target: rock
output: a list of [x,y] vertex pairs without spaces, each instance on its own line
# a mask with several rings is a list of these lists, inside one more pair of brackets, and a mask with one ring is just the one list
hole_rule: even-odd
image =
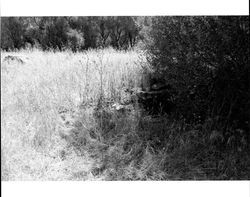
[[127,112],[132,110],[131,107],[133,107],[129,104],[124,104],[114,103],[111,107],[116,111],[122,114],[123,114]]
[[112,105],[112,109],[113,107],[116,111],[120,111],[124,110],[125,107],[122,105],[118,103],[116,103]]
[[5,57],[4,56],[3,62],[12,63],[10,62],[15,62],[20,64],[24,64],[26,62],[22,59],[26,59],[25,58],[18,56],[9,55]]

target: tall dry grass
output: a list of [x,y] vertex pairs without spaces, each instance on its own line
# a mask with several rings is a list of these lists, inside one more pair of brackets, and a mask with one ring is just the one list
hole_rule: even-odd
[[[96,105],[100,96],[108,100],[120,100],[125,88],[137,86],[139,82],[140,66],[136,63],[143,58],[139,53],[133,51],[123,52],[118,52],[111,49],[105,50],[93,50],[82,53],[62,52],[43,52],[38,50],[13,52],[1,52],[1,131],[2,150],[4,157],[2,162],[4,169],[8,174],[3,179],[17,180],[52,179],[58,179],[60,173],[55,171],[57,167],[52,168],[50,163],[60,164],[59,160],[55,162],[58,152],[66,146],[58,133],[62,125],[59,111],[65,110],[73,113],[77,111],[80,105]],[[24,64],[14,61],[6,62],[2,60],[8,55],[18,56],[24,60]]]

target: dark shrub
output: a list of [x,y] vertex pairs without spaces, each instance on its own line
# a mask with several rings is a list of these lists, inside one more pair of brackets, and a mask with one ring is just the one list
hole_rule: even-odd
[[249,30],[248,17],[241,17],[155,17],[151,33],[152,39],[152,43],[148,48],[149,55],[148,58],[153,68],[153,75],[157,76],[160,81],[170,85],[174,89],[172,99],[176,106],[176,114],[180,117],[184,118],[190,122],[197,122],[204,121],[206,118],[219,116],[224,125],[224,131],[231,127],[244,129],[249,132],[249,119],[250,115],[249,111],[250,107],[249,102],[250,95],[249,90]]

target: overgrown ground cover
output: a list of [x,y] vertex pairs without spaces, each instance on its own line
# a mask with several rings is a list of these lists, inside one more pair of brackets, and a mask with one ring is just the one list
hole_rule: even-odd
[[[166,115],[155,117],[150,116],[141,108],[132,94],[128,93],[128,89],[138,89],[144,79],[143,73],[146,63],[143,53],[139,51],[116,51],[111,49],[91,50],[83,53],[61,52],[43,52],[38,50],[11,52],[1,52],[1,152],[2,180],[158,180],[209,179],[249,179],[249,166],[250,160],[247,151],[241,147],[237,147],[233,140],[225,147],[217,146],[222,139],[216,129],[216,120],[208,120],[203,124],[190,125],[183,120],[175,120]],[[23,63],[16,61],[2,61],[8,55],[18,56],[23,59]],[[118,110],[119,104],[126,104],[126,109]]]
[[[9,55],[18,56],[25,62],[23,64],[17,61],[2,62],[1,69],[1,125],[2,133],[1,137],[2,145],[1,149],[3,154],[2,160],[3,168],[3,179],[15,180],[68,179],[76,173],[81,173],[93,161],[82,156],[77,156],[74,150],[71,150],[72,146],[68,146],[68,142],[59,136],[63,130],[71,129],[69,121],[73,121],[79,110],[79,105],[95,106],[102,87],[105,98],[118,98],[122,91],[122,87],[130,85],[134,86],[137,79],[138,66],[135,64],[138,58],[138,54],[134,52],[117,52],[111,49],[104,51],[89,51],[85,53],[76,53],[64,52],[60,53],[33,51],[24,51],[9,53],[2,52],[1,59]],[[82,112],[89,119],[87,111]],[[67,155],[65,160],[63,154]],[[67,116],[66,121],[63,116]]]

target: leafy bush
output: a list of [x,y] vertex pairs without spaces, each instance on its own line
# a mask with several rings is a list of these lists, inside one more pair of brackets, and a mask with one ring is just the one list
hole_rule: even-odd
[[84,44],[84,40],[82,34],[75,30],[69,30],[68,34],[67,32],[68,40],[68,44],[67,44],[71,50],[75,52],[83,48]]
[[153,74],[166,84],[170,85],[177,91],[174,95],[174,101],[177,107],[176,112],[178,116],[186,119],[191,122],[203,121],[209,117],[214,117],[219,116],[224,125],[222,129],[226,131],[230,127],[245,129],[249,136],[249,120],[250,114],[248,109],[250,109],[249,100],[249,73],[249,30],[248,17],[155,17],[151,33],[153,42],[148,47],[149,56],[148,58],[153,67]]

